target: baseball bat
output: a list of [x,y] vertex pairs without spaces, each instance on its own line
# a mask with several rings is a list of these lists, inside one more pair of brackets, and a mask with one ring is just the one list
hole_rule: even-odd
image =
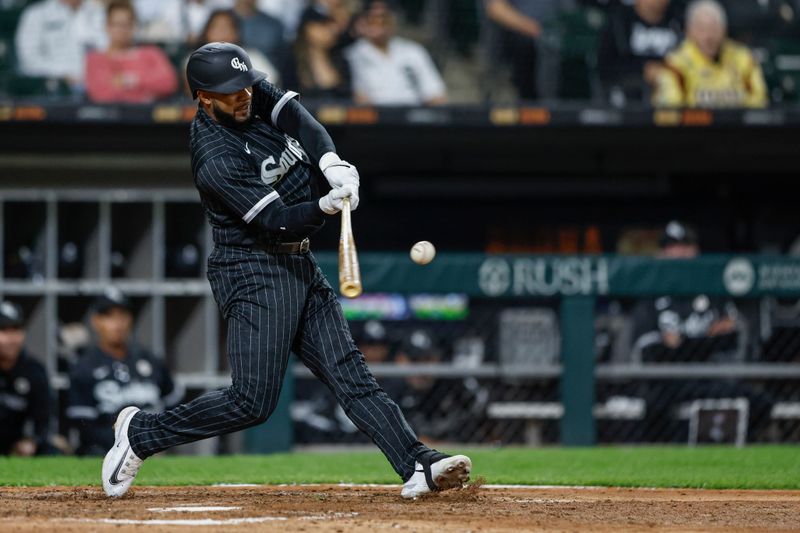
[[343,201],[343,207],[341,213],[341,229],[339,245],[339,277],[340,291],[342,295],[348,298],[354,298],[358,296],[362,293],[362,287],[360,270],[355,243],[352,230],[350,206],[350,199],[346,197]]

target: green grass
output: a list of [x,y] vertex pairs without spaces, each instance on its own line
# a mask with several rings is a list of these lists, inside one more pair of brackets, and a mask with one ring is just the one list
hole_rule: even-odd
[[[775,489],[800,489],[800,446],[753,446],[741,449],[722,447],[687,448],[683,447],[620,447],[528,449],[512,448],[469,450],[474,463],[473,477],[483,476],[487,483],[565,485]],[[249,483],[268,484],[291,483],[400,483],[383,457],[377,452],[343,452],[339,453],[299,453],[258,456],[186,457],[157,457],[146,461],[137,480],[137,485],[198,485],[218,483]],[[54,485],[98,485],[101,459],[55,458],[0,458],[0,485],[29,486]]]

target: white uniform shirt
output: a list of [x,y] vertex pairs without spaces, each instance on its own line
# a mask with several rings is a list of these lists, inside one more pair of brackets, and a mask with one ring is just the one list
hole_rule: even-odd
[[366,96],[374,105],[419,105],[435,98],[446,96],[446,88],[439,73],[425,48],[415,42],[399,37],[395,37],[390,40],[386,53],[364,39],[360,39],[347,49],[345,53],[351,67],[354,93]]
[[154,43],[182,43],[188,36],[189,31],[188,24],[188,17],[185,2],[181,0],[133,0],[132,4],[135,10],[138,25],[137,40],[141,42]]
[[59,0],[45,0],[29,7],[24,11],[18,24],[15,41],[19,70],[22,75],[62,78],[69,77],[82,82],[84,75],[84,60],[87,49],[101,44],[102,37],[95,34],[97,4],[93,3],[84,3],[79,8],[74,10]]

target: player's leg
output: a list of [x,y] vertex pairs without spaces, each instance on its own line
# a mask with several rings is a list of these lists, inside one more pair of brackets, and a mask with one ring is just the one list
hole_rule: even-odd
[[397,405],[384,392],[371,374],[361,353],[355,345],[335,294],[318,269],[316,269],[296,341],[294,351],[316,376],[329,386],[346,413],[359,429],[368,435],[381,450],[406,484],[402,495],[412,497],[426,492],[456,487],[468,479],[471,461],[463,456],[449,457],[429,449],[419,441]]
[[209,276],[215,296],[228,322],[228,353],[231,365],[232,385],[225,389],[209,392],[187,403],[157,414],[135,412],[128,420],[119,422],[130,428],[116,440],[118,444],[128,441],[134,456],[140,460],[171,447],[246,428],[261,423],[267,419],[277,404],[288,360],[288,354],[305,299],[306,285],[294,275],[292,262],[297,260],[289,256],[275,256],[272,260],[264,261],[262,256],[256,255],[237,263],[236,268],[210,271]]

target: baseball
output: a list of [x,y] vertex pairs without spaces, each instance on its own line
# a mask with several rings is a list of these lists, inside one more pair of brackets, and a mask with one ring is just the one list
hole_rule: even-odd
[[411,249],[410,254],[411,259],[416,263],[421,265],[425,265],[429,263],[434,259],[436,252],[434,245],[428,241],[420,241],[415,243]]

